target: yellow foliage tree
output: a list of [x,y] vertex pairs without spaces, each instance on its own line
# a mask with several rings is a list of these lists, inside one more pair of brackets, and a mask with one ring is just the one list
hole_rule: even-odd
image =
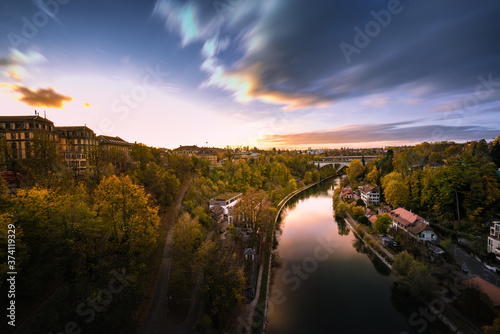
[[122,177],[111,176],[103,180],[94,192],[95,205],[95,209],[100,220],[111,230],[114,240],[118,242],[120,248],[128,255],[141,255],[142,258],[149,256],[155,247],[158,235],[159,221],[158,208],[152,204],[150,196],[146,194],[143,188],[134,184],[128,176]]

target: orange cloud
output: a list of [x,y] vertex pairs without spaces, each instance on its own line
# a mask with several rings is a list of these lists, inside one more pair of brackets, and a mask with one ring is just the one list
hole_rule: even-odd
[[55,92],[53,88],[41,88],[35,91],[32,90],[27,87],[17,85],[13,85],[12,88],[17,92],[23,94],[18,100],[30,106],[39,107],[49,107],[58,108],[62,109],[64,102],[69,102],[73,100],[73,97],[65,96],[56,92]]
[[86,102],[85,104],[84,102],[84,106],[88,108],[92,107],[91,106],[90,104]]
[[285,92],[274,89],[266,88],[261,79],[264,68],[259,64],[255,64],[249,67],[230,72],[225,70],[222,66],[216,67],[213,62],[208,61],[201,67],[211,73],[211,77],[204,85],[208,86],[212,85],[217,86],[229,91],[233,91],[236,100],[242,102],[247,102],[256,99],[269,103],[285,105],[283,109],[288,110],[311,107],[323,107],[332,103],[332,101],[323,97],[312,94],[308,94],[291,92]]

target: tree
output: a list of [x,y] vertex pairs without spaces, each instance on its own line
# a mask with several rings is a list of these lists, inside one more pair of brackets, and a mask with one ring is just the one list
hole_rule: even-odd
[[345,218],[349,209],[349,205],[343,202],[339,202],[335,208],[335,216],[338,217]]
[[407,282],[410,288],[410,292],[414,297],[418,298],[422,298],[425,300],[431,297],[434,287],[434,280],[431,274],[430,268],[425,264],[416,260],[411,267],[408,273],[407,278]]
[[358,219],[358,217],[363,216],[364,214],[364,210],[362,206],[352,205],[350,207],[350,213],[353,218]]
[[203,280],[201,291],[205,296],[207,303],[207,309],[214,325],[218,328],[228,320],[234,308],[243,298],[242,293],[245,287],[246,281],[242,269],[238,266],[233,254],[228,254],[224,251],[220,242],[209,241],[204,244],[200,250],[200,263],[204,263]]
[[495,318],[492,325],[490,326],[483,326],[482,329],[485,334],[499,334],[500,332],[500,316],[496,318]]
[[234,216],[239,217],[255,231],[258,227],[257,224],[261,218],[261,214],[271,205],[264,190],[257,190],[251,187],[243,194],[238,202],[234,207]]
[[366,178],[368,182],[368,183],[376,185],[379,183],[379,172],[376,166],[373,167],[373,168],[368,174]]
[[386,235],[387,231],[387,230],[392,223],[392,219],[390,215],[386,213],[383,214],[379,215],[378,214],[374,224],[374,229],[375,229],[377,233]]
[[114,244],[117,249],[125,254],[126,259],[138,264],[139,258],[147,258],[151,253],[156,245],[159,225],[158,208],[151,204],[151,197],[147,194],[142,187],[134,184],[128,176],[119,178],[114,175],[103,180],[94,192],[95,208],[99,219],[107,224],[112,232]]
[[348,170],[347,169],[347,174],[350,182],[356,181],[358,179],[363,176],[364,172],[365,172],[365,168],[361,162],[361,160],[355,159],[350,162]]
[[174,171],[170,169],[167,170],[153,162],[146,164],[145,169],[140,169],[135,173],[135,177],[146,189],[153,197],[158,205],[163,209],[164,209],[173,204],[180,188],[180,182],[175,175]]
[[497,140],[492,147],[490,152],[490,156],[492,160],[499,169],[500,167],[500,141]]
[[439,245],[447,252],[450,252],[452,245],[452,241],[450,237],[448,237],[448,238],[442,241],[441,241]]
[[399,275],[403,276],[407,276],[415,262],[415,260],[411,254],[409,254],[406,250],[394,256],[394,260],[392,265],[392,269]]
[[403,177],[400,173],[396,172],[392,172],[384,177],[382,182],[382,186],[384,191],[385,198],[387,203],[394,207],[406,206],[409,201],[409,189],[406,183],[404,182]]

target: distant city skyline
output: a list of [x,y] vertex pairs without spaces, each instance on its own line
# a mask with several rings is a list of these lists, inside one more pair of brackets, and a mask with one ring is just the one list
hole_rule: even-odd
[[297,148],[384,147],[438,141],[490,140],[500,135],[500,3],[493,1],[476,2],[445,0],[437,3],[418,1],[330,1],[280,0],[270,1],[218,0],[214,1],[176,0],[119,1],[23,0],[0,5],[0,96],[2,115],[33,115],[36,110],[59,126],[86,125],[100,135],[118,136],[130,142],[142,142],[149,146],[175,148],[184,145],[223,147]]

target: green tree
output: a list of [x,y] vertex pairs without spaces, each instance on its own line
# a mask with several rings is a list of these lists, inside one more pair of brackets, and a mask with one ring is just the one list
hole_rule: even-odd
[[404,276],[408,276],[410,270],[414,264],[415,260],[411,254],[409,254],[406,250],[396,255],[395,254],[394,260],[392,265],[392,269],[399,275]]
[[497,140],[493,145],[490,152],[490,156],[492,160],[499,169],[500,167],[500,141]]
[[386,213],[380,215],[378,215],[374,223],[374,228],[377,233],[386,235],[388,229],[392,223],[392,219],[390,215]]
[[434,280],[431,274],[430,268],[422,262],[416,261],[411,267],[408,273],[407,282],[410,288],[410,292],[414,297],[418,298],[422,298],[426,300],[431,297],[434,289]]
[[336,206],[334,212],[335,210],[335,216],[338,217],[344,218],[346,217],[349,210],[349,205],[341,201]]

